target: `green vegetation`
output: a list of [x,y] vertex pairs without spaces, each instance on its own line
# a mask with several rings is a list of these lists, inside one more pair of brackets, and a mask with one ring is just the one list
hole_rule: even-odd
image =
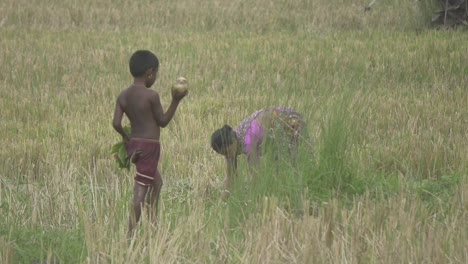
[[[111,155],[113,156],[118,168],[130,170],[130,167],[131,163],[129,157],[128,159],[127,151],[124,144],[122,140],[120,140],[112,146],[111,151]],[[124,126],[124,131],[129,135],[131,130],[129,126]]]
[[[363,12],[367,2],[302,0],[298,1],[116,1],[7,1],[0,2],[0,128],[2,132],[0,162],[0,263],[40,263],[44,261],[66,263],[361,263],[466,263],[468,203],[468,92],[468,50],[462,44],[468,41],[465,31],[432,30],[429,19],[434,6],[427,1],[377,1],[369,12]],[[110,125],[117,94],[132,81],[127,64],[131,52],[141,48],[153,50],[161,60],[160,76],[154,88],[160,93],[164,108],[169,105],[171,85],[178,75],[186,77],[191,87],[174,119],[161,135],[162,153],[160,168],[164,181],[157,227],[153,227],[143,218],[134,240],[128,241],[126,236],[129,205],[132,195],[134,169],[122,170],[116,165],[111,148],[120,138]],[[210,150],[209,139],[212,132],[226,123],[233,125],[258,108],[280,104],[289,105],[301,111],[307,120],[313,153],[303,147],[295,163],[267,154],[255,168],[249,168],[243,158],[239,162],[239,176],[233,184],[230,198],[225,202],[220,199],[225,170],[224,159]]]

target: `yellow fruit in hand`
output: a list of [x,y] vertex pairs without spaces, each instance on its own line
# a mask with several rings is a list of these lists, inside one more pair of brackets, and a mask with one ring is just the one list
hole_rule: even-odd
[[176,91],[178,94],[183,93],[188,90],[188,81],[183,77],[179,77],[176,79],[176,83],[177,84],[173,85],[172,89]]
[[178,77],[176,80],[176,82],[177,84],[186,85],[188,84],[188,81],[183,77]]

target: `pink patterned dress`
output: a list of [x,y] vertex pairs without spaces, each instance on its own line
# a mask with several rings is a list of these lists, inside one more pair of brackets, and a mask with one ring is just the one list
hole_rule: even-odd
[[261,146],[266,138],[273,139],[276,145],[287,147],[288,151],[297,145],[300,135],[302,129],[305,128],[305,123],[300,113],[289,107],[279,106],[273,106],[267,108],[261,109],[255,112],[240,122],[238,126],[234,127],[233,129],[236,134],[239,141],[243,147],[242,151],[249,157],[253,150],[258,156],[261,152]]

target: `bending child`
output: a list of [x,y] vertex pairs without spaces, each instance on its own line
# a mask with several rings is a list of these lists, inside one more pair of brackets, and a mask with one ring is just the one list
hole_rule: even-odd
[[239,125],[232,129],[228,124],[217,130],[211,135],[211,146],[214,151],[224,156],[226,161],[227,174],[224,182],[225,190],[222,198],[226,198],[229,191],[230,179],[237,174],[237,156],[243,154],[247,155],[247,160],[250,164],[254,164],[261,157],[261,147],[265,146],[265,141],[269,140],[270,145],[274,145],[275,156],[286,155],[294,159],[300,138],[303,137],[308,141],[308,135],[304,133],[306,125],[301,114],[291,108],[282,106],[274,106],[262,109],[255,112],[248,117],[241,121]]
[[[140,220],[142,204],[147,203],[150,220],[155,224],[160,191],[163,183],[162,178],[158,170],[158,165],[160,157],[160,129],[166,127],[173,117],[180,102],[188,93],[188,90],[181,92],[172,89],[172,101],[167,111],[164,114],[159,94],[155,91],[149,89],[154,83],[158,76],[159,64],[159,60],[152,52],[145,50],[138,50],[131,57],[129,63],[130,72],[134,78],[134,82],[127,88],[120,92],[116,102],[113,120],[113,127],[121,136],[126,147],[128,156],[136,166],[136,173],[134,186],[133,209],[129,221],[129,236],[133,235],[135,224]],[[131,131],[130,136],[125,132],[121,124],[124,113],[130,121]]]

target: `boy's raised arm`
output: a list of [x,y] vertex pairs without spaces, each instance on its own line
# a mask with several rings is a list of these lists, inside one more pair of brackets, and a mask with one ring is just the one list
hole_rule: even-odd
[[160,99],[159,95],[155,92],[151,99],[153,113],[155,119],[157,123],[160,127],[166,127],[173,117],[180,102],[180,101],[187,93],[184,95],[180,97],[173,97],[172,101],[166,113],[164,113]]

